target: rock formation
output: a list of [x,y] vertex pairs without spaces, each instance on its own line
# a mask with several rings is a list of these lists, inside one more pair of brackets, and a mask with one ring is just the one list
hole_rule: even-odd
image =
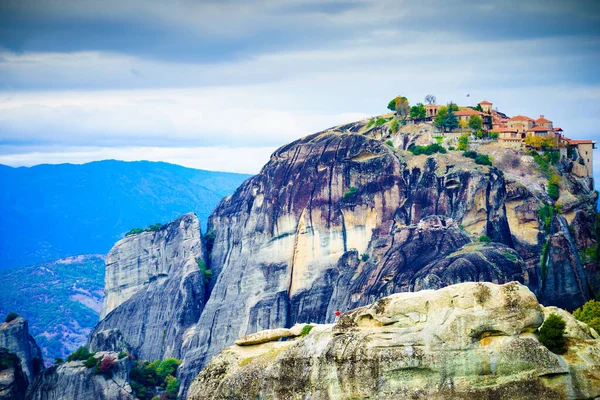
[[152,360],[170,357],[181,358],[183,336],[186,329],[197,322],[204,306],[205,293],[204,273],[199,267],[199,262],[204,262],[204,254],[198,219],[194,214],[187,214],[157,230],[128,236],[116,244],[107,256],[105,287],[106,294],[102,313],[104,317],[94,329],[88,343],[91,351],[114,351],[129,350],[139,358]]
[[21,367],[20,361],[14,353],[10,353],[6,348],[0,348],[0,400],[21,400],[25,398],[27,388],[28,384],[28,380]]
[[5,348],[9,353],[13,353],[19,358],[21,365],[21,369],[25,376],[28,383],[32,382],[36,375],[40,373],[43,369],[43,358],[40,350],[32,336],[29,333],[27,321],[23,317],[19,317],[11,321],[0,324],[0,348]]
[[112,376],[106,377],[101,374],[96,374],[94,368],[86,368],[82,361],[74,361],[52,366],[44,371],[34,382],[28,390],[27,398],[31,400],[60,400],[64,399],[93,400],[99,399],[104,400],[132,400],[136,399],[131,395],[132,390],[128,382],[128,375],[131,368],[131,362],[129,358],[125,357],[119,360],[117,353],[101,352],[96,354],[97,359],[107,356],[114,358],[115,364],[112,370]]
[[[557,309],[543,309],[528,288],[514,281],[503,285],[487,283],[463,283],[436,290],[394,294],[370,305],[344,313],[335,325],[318,325],[305,337],[284,341],[273,341],[261,344],[229,347],[214,358],[192,383],[187,398],[191,400],[246,399],[346,399],[351,398],[474,399],[527,399],[536,398],[559,399],[588,399],[600,396],[600,341],[591,337],[589,327],[578,322],[569,314]],[[552,353],[538,341],[535,331],[543,322],[545,313],[560,313],[567,322],[568,352],[562,356]]]
[[[277,150],[258,175],[248,180],[231,196],[224,199],[210,217],[208,229],[214,233],[215,239],[209,258],[210,267],[218,277],[200,318],[184,340],[184,361],[180,368],[184,391],[192,378],[216,353],[242,336],[265,329],[289,327],[298,322],[331,323],[335,308],[345,310],[365,305],[392,293],[432,288],[467,281],[486,281],[501,283],[516,280],[529,286],[544,303],[572,309],[590,298],[600,287],[597,264],[585,264],[578,253],[597,243],[594,232],[596,195],[592,189],[591,180],[569,175],[569,161],[564,161],[558,166],[562,172],[560,186],[562,209],[552,203],[545,190],[546,180],[532,157],[518,151],[519,163],[507,163],[500,168],[478,165],[455,150],[442,154],[414,156],[405,150],[412,144],[424,145],[433,142],[431,127],[427,125],[410,125],[393,134],[388,124],[378,127],[367,127],[364,121],[334,128],[300,139]],[[555,212],[548,223],[538,210],[545,204]],[[499,146],[490,145],[478,148],[481,153],[493,153]],[[500,149],[494,163],[500,165],[506,149]]]

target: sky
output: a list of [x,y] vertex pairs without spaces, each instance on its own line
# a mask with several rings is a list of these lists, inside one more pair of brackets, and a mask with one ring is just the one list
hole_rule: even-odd
[[[547,116],[571,138],[600,140],[600,2],[595,0],[412,1],[396,0],[218,0],[202,1],[180,0],[0,0],[0,163],[13,166],[28,166],[43,163],[77,163],[105,159],[165,161],[202,169],[257,173],[277,147],[328,127],[384,113],[389,100],[401,93],[412,103],[422,102],[426,94],[434,94],[441,105],[450,101],[469,106],[486,99],[507,115]],[[600,177],[600,152],[596,151],[595,175]]]

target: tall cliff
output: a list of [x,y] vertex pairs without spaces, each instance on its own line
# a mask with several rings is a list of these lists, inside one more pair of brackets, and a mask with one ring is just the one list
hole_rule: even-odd
[[152,360],[170,357],[180,358],[184,331],[197,322],[203,309],[205,296],[204,272],[198,266],[205,258],[198,218],[191,212],[165,225],[161,229],[125,237],[113,247],[107,257],[106,266],[105,289],[106,294],[102,311],[103,318],[91,333],[88,343],[91,351],[131,351],[139,358]]
[[[516,280],[529,286],[544,302],[571,309],[587,300],[599,288],[597,264],[581,260],[580,252],[597,244],[594,232],[596,195],[592,189],[591,180],[568,174],[572,164],[567,159],[559,164],[561,205],[553,204],[546,191],[547,180],[531,156],[494,145],[482,146],[477,151],[496,155],[493,166],[483,166],[455,151],[442,154],[414,156],[406,150],[412,144],[422,145],[435,142],[431,125],[411,125],[394,134],[388,124],[372,127],[360,122],[323,131],[296,141],[277,150],[259,174],[248,180],[231,196],[224,199],[210,217],[208,229],[216,235],[208,263],[218,277],[200,318],[183,343],[184,361],[180,367],[183,390],[212,356],[241,336],[264,329],[291,326],[297,322],[330,322],[335,308],[349,309],[366,305],[394,292],[412,291],[467,281],[488,281],[500,283]],[[547,204],[553,214],[547,219],[539,210]],[[509,153],[518,160],[504,160]]]
[[4,348],[9,352],[14,354],[19,358],[22,370],[28,383],[32,382],[36,375],[42,371],[44,367],[42,354],[33,337],[29,334],[28,323],[24,318],[19,317],[11,321],[0,324],[0,348]]
[[[412,293],[401,293],[382,298],[373,304],[344,313],[335,325],[315,325],[304,338],[288,331],[289,341],[278,341],[279,331],[265,331],[240,340],[214,358],[191,384],[188,400],[253,399],[345,399],[366,398],[389,399],[405,398],[416,399],[590,399],[600,397],[600,340],[593,338],[598,334],[565,311],[552,307],[541,307],[533,293],[517,282],[502,285],[487,283],[463,283],[435,291],[429,290]],[[565,318],[568,349],[564,355],[554,354],[539,342],[535,331],[552,312]],[[256,344],[246,340],[259,336],[263,339]]]

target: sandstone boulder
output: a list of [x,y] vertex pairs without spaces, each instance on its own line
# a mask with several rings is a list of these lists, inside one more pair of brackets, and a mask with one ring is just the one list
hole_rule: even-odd
[[[515,282],[502,285],[487,283],[462,283],[438,290],[393,294],[370,305],[344,313],[335,326],[317,327],[306,337],[291,342],[270,342],[253,346],[232,346],[223,351],[202,370],[189,388],[188,399],[330,399],[366,398],[389,399],[400,398],[423,399],[588,399],[600,396],[600,342],[582,334],[568,335],[569,351],[562,356],[552,353],[538,341],[535,332],[544,320],[544,311],[529,288]],[[549,310],[563,314],[563,310]]]

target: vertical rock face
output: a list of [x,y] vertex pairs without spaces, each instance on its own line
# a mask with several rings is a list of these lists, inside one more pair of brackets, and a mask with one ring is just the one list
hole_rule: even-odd
[[107,356],[115,359],[115,364],[111,371],[112,375],[108,377],[95,373],[94,368],[88,368],[80,361],[67,362],[58,366],[54,365],[39,375],[29,389],[26,397],[31,400],[61,400],[66,399],[89,400],[132,400],[136,399],[131,394],[132,390],[128,382],[128,375],[131,368],[131,362],[128,356],[119,360],[117,353],[103,352],[96,354],[98,358]]
[[27,388],[28,384],[28,380],[22,370],[20,362],[14,353],[10,353],[6,348],[0,348],[0,359],[3,365],[0,368],[0,400],[21,400],[25,398]]
[[204,276],[198,265],[198,261],[205,260],[198,218],[193,214],[187,214],[157,230],[129,236],[118,242],[111,250],[107,258],[106,279],[106,294],[103,310],[104,317],[94,329],[89,339],[89,346],[92,351],[106,350],[118,351],[128,349],[139,358],[151,360],[169,357],[180,358],[184,331],[197,321],[204,307],[205,289]]
[[28,383],[32,382],[36,375],[40,373],[43,369],[43,358],[40,350],[32,336],[29,334],[27,321],[20,317],[9,322],[0,324],[0,348],[4,348],[10,353],[14,353],[19,359],[21,364],[21,368],[25,376]]
[[174,272],[190,270],[197,266],[197,260],[202,257],[201,240],[198,218],[191,212],[169,223],[156,231],[145,232],[128,236],[116,243],[107,256],[106,262],[105,285],[105,298],[100,316],[101,320],[111,311],[130,298],[153,281],[165,279]]
[[[336,131],[312,135],[279,149],[259,174],[247,181],[230,197],[224,199],[211,216],[209,227],[217,234],[210,258],[211,268],[218,273],[218,278],[200,320],[184,345],[185,358],[180,370],[184,389],[190,380],[211,357],[238,337],[264,329],[291,326],[297,322],[327,322],[332,320],[336,308],[347,309],[361,306],[393,292],[415,290],[466,281],[487,280],[500,283],[515,280],[529,284],[524,262],[513,249],[512,237],[505,210],[506,188],[503,175],[493,168],[479,166],[456,153],[428,157],[424,156],[405,158],[385,144],[369,135],[348,134]],[[495,240],[493,244],[471,243],[479,235],[486,235]]]
[[[525,286],[512,282],[502,285],[487,283],[465,283],[434,291],[430,290],[413,293],[401,293],[382,298],[373,304],[350,311],[342,315],[336,325],[315,325],[307,336],[293,340],[250,343],[229,347],[213,359],[192,383],[188,393],[188,400],[253,399],[262,398],[287,400],[371,398],[384,399],[408,398],[413,399],[590,399],[600,397],[600,342],[589,334],[590,328],[565,311],[556,308],[544,309]],[[562,356],[553,353],[540,343],[533,332],[543,323],[545,313],[562,315],[567,325],[568,351]],[[261,336],[277,338],[275,331],[263,331]]]

